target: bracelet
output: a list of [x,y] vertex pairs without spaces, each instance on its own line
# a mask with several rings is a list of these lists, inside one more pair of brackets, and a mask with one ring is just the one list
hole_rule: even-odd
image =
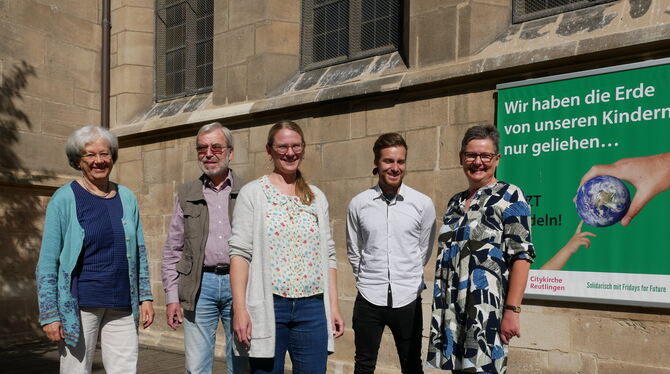
[[504,309],[509,310],[510,310],[516,313],[520,313],[521,311],[521,306],[508,305],[504,305]]

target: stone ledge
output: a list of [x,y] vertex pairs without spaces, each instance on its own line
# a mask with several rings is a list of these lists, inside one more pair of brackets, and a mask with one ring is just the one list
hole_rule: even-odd
[[[593,67],[605,59],[596,55],[604,54],[609,61],[619,63],[618,59],[633,61],[635,53],[646,58],[651,50],[658,56],[666,56],[670,47],[670,40],[666,38],[670,31],[670,24],[659,24],[626,32],[617,32],[595,38],[598,42],[586,40],[564,40],[559,44],[555,40],[539,49],[521,51],[491,56],[491,49],[473,58],[419,70],[407,70],[398,65],[401,57],[396,53],[347,63],[359,66],[350,73],[345,73],[341,65],[300,73],[288,80],[283,90],[270,98],[223,106],[213,106],[211,93],[157,103],[131,123],[114,127],[112,131],[122,140],[179,131],[186,127],[194,127],[201,123],[210,121],[237,122],[271,114],[280,110],[296,110],[335,100],[359,98],[393,92],[427,89],[452,85],[468,84],[478,81],[501,82],[525,79],[562,69],[569,65]],[[336,85],[321,84],[325,81]],[[636,43],[631,44],[633,35]],[[379,67],[385,64],[386,68]]]

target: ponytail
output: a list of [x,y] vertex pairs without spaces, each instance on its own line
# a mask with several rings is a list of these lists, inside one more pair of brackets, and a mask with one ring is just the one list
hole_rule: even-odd
[[303,176],[299,169],[296,174],[296,194],[300,199],[303,204],[307,205],[311,205],[315,198],[315,194],[314,194],[305,178]]

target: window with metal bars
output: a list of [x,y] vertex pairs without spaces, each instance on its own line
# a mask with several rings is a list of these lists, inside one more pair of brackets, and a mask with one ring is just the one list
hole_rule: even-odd
[[616,0],[513,0],[513,23],[519,23],[535,19],[549,16],[561,13],[614,1]]
[[305,71],[380,54],[388,53],[399,49],[402,27],[402,0],[302,0],[301,66],[301,70]]
[[156,100],[162,100],[191,95],[212,90],[213,44],[213,0],[157,0],[156,7]]

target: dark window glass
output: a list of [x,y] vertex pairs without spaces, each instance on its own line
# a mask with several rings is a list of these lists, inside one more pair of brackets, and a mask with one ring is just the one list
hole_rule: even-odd
[[198,66],[196,72],[196,80],[199,86],[206,87],[212,85],[212,67],[211,63],[206,65]]
[[213,50],[213,43],[210,39],[209,41],[204,42],[197,45],[196,78],[196,87],[211,87],[212,83],[212,72]]
[[177,71],[177,72],[166,74],[165,78],[166,84],[166,95],[173,95],[184,91],[184,71]]
[[199,41],[208,39],[212,39],[213,33],[213,16],[209,14],[209,16],[198,19],[196,25],[197,40]]
[[348,44],[348,25],[349,21],[348,14],[348,1],[343,0],[333,2],[321,1],[321,5],[314,8],[313,51],[314,61],[321,61],[334,58],[340,56],[345,56],[347,51],[346,44]]
[[548,16],[583,8],[599,4],[615,1],[616,0],[513,0],[513,22],[517,23]]
[[395,31],[392,27],[393,16],[398,11],[393,9],[392,2],[380,0],[362,0],[362,7],[361,42],[361,50],[367,50],[386,46],[392,43],[393,37],[392,33]]
[[306,70],[389,52],[397,50],[399,46],[401,25],[401,0],[303,0],[302,47],[302,54],[301,67]]
[[158,100],[181,96],[190,95],[211,89],[212,83],[213,49],[213,0],[157,0],[156,23],[156,96]]

